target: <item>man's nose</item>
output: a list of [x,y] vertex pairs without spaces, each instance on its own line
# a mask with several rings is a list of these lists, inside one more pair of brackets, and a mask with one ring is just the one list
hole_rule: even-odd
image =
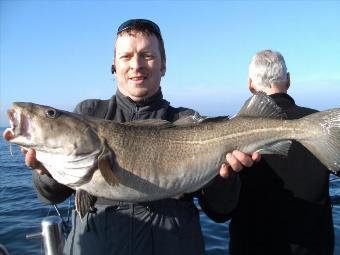
[[142,67],[143,67],[144,63],[143,58],[137,55],[133,57],[132,57],[130,61],[130,68],[134,69],[138,69]]

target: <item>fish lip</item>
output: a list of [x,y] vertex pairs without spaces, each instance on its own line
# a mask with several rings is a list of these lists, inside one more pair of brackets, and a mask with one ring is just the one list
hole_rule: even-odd
[[7,112],[8,120],[9,118],[10,127],[5,130],[3,134],[3,138],[8,141],[10,141],[18,137],[19,136],[23,136],[27,138],[29,137],[29,123],[28,118],[20,111],[21,110],[14,107],[13,108],[8,110]]
[[15,132],[17,128],[18,124],[18,122],[15,116],[15,112],[16,112],[14,108],[7,110],[7,115],[9,120],[10,126],[8,129],[7,127],[3,134],[3,138],[8,141],[10,141],[16,137]]

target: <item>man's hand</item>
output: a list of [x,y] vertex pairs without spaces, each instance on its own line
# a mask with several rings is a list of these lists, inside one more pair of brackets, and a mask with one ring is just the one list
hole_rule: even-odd
[[22,147],[21,146],[21,151],[25,156],[25,165],[29,167],[36,171],[37,173],[41,175],[46,174],[48,173],[47,169],[36,159],[36,151],[32,149],[28,149],[28,150]]
[[255,163],[253,162],[258,162],[261,158],[260,154],[256,152],[251,155],[246,154],[242,152],[236,150],[231,153],[226,154],[226,162],[221,166],[220,171],[220,175],[224,178],[228,178],[230,174],[232,171],[237,172],[241,171],[244,167],[250,167]]

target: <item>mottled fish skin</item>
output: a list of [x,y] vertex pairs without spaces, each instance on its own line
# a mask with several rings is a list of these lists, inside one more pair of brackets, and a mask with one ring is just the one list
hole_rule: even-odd
[[[4,138],[11,142],[37,151],[37,159],[42,162],[57,181],[79,191],[86,192],[93,196],[120,201],[151,201],[197,190],[216,176],[226,154],[236,149],[248,153],[257,152],[287,155],[291,140],[299,141],[308,149],[329,169],[335,171],[340,171],[340,109],[334,109],[313,114],[298,120],[286,120],[279,107],[265,93],[259,93],[248,100],[237,116],[229,120],[225,118],[206,118],[195,116],[173,124],[160,120],[137,121],[123,124],[84,116],[31,103],[14,103],[12,109],[8,113],[11,125],[4,133]],[[78,199],[80,204],[83,199]]]

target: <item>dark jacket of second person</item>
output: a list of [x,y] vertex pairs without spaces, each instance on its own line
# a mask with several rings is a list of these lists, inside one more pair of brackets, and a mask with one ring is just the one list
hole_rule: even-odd
[[[334,244],[334,234],[331,204],[329,193],[329,170],[324,166],[305,148],[297,142],[293,142],[287,157],[275,155],[263,155],[262,160],[251,168],[247,168],[240,172],[241,186],[241,191],[238,205],[232,214],[220,215],[220,222],[231,217],[230,230],[230,251],[232,255],[262,254],[260,255],[273,254],[279,255],[300,254],[316,254],[329,255],[333,254]],[[289,119],[297,119],[316,112],[316,110],[298,106],[288,94],[278,93],[271,96],[286,114]]]

